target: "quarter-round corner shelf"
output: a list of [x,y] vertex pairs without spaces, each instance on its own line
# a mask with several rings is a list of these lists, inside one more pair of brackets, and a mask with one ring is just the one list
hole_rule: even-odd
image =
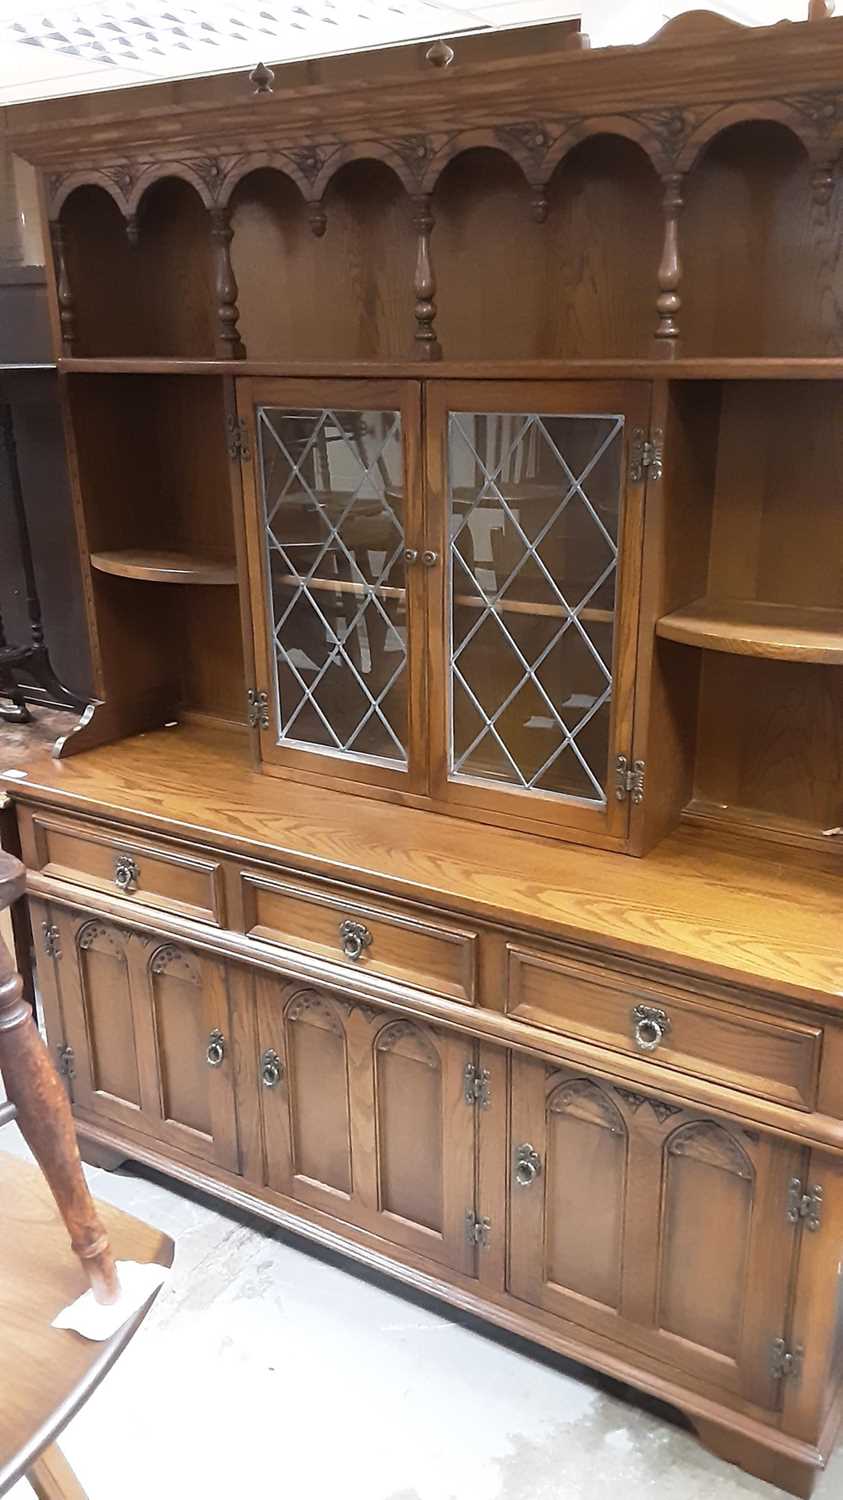
[[126,549],[117,551],[91,553],[91,566],[97,571],[111,575],[149,582],[201,585],[231,585],[237,582],[236,566],[231,562],[178,551],[159,550]]
[[814,607],[804,607],[745,600],[703,598],[663,617],[656,624],[656,634],[662,638],[714,651],[769,659],[843,665],[843,610]]

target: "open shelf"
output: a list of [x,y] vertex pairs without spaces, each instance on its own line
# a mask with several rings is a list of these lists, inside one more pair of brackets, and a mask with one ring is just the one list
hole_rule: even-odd
[[229,585],[237,583],[237,575],[234,563],[177,551],[134,549],[91,553],[92,568],[103,573],[147,582],[201,585]]
[[785,661],[843,664],[843,610],[775,604],[750,600],[704,598],[662,617],[656,624],[656,633],[663,638],[713,651]]

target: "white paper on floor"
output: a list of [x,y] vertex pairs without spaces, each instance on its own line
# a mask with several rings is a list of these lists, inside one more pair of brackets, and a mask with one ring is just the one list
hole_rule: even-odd
[[155,1263],[142,1264],[130,1261],[117,1261],[116,1267],[122,1293],[115,1303],[108,1305],[97,1304],[90,1289],[57,1315],[51,1327],[74,1330],[92,1341],[105,1341],[145,1303],[170,1275],[169,1268]]

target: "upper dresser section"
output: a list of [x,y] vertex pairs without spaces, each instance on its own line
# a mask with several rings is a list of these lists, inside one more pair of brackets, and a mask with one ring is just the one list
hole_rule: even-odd
[[241,358],[275,363],[338,361],[638,359],[678,351],[690,358],[824,358],[841,354],[839,307],[841,192],[834,168],[843,140],[843,18],[755,30],[699,11],[673,21],[645,47],[585,51],[574,27],[528,31],[513,41],[472,38],[258,72],[100,97],[81,113],[77,101],[17,107],[8,113],[13,148],[43,168],[56,268],[63,354],[78,357]]

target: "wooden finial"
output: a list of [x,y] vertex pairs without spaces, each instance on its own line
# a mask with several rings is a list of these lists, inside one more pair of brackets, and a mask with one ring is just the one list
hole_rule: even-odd
[[250,82],[254,85],[254,94],[269,94],[273,92],[273,85],[275,76],[274,72],[263,63],[259,62],[249,75]]
[[834,5],[833,0],[809,0],[808,7],[807,20],[812,22],[826,19],[832,16],[834,12]]
[[454,49],[443,40],[439,39],[430,46],[425,53],[425,59],[433,68],[442,69],[448,67],[453,61],[455,56]]

